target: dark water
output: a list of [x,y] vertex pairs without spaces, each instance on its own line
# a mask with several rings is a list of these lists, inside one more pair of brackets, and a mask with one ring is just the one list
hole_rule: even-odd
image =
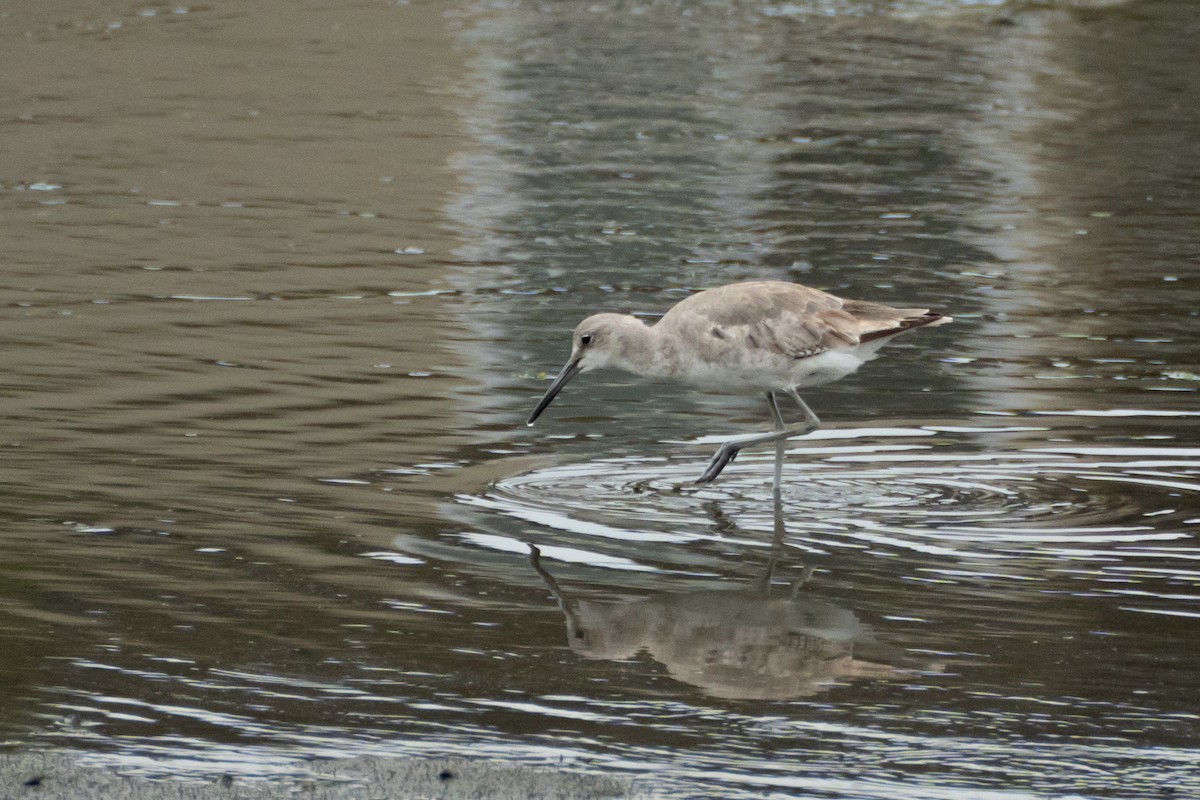
[[[66,746],[147,774],[289,776],[309,757],[462,754],[632,775],[663,796],[884,798],[1177,797],[1200,795],[1196,645],[1200,621],[1200,362],[1195,338],[1200,315],[1200,18],[1192,4],[913,3],[399,3],[97,6],[55,2],[8,7],[0,19],[2,316],[0,740],[11,747]],[[779,513],[771,504],[771,452],[747,452],[711,487],[692,486],[719,436],[768,427],[763,405],[598,374],[580,377],[532,430],[521,423],[567,352],[569,328],[593,310],[659,313],[696,288],[749,278],[793,279],[846,295],[946,309],[957,322],[898,343],[855,376],[808,395],[826,428],[789,448]]]

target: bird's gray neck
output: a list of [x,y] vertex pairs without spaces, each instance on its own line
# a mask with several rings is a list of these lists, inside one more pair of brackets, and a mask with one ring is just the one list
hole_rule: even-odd
[[657,336],[654,328],[631,316],[630,323],[623,326],[620,333],[618,346],[613,354],[611,365],[629,373],[648,378],[662,378],[672,376],[674,369],[675,355],[661,337]]

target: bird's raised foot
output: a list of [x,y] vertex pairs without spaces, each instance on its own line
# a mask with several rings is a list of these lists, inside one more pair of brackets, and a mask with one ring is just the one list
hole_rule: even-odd
[[702,475],[696,480],[695,484],[707,484],[716,479],[726,466],[736,458],[741,448],[730,443],[726,443],[719,448],[711,459]]

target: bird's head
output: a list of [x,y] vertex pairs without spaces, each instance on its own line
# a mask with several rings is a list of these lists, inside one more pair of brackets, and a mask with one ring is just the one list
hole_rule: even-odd
[[629,343],[635,336],[635,331],[644,332],[647,327],[634,316],[611,313],[601,313],[586,318],[575,329],[572,336],[572,348],[570,358],[556,377],[527,420],[527,425],[532,425],[568,382],[577,374],[609,366],[626,367]]

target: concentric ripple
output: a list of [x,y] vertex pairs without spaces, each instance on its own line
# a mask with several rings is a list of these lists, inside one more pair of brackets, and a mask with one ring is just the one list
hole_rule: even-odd
[[[704,539],[741,547],[768,547],[780,522],[786,545],[809,553],[856,549],[878,556],[903,556],[940,569],[962,568],[970,561],[1011,577],[1057,569],[1103,568],[1104,572],[1164,569],[1193,583],[1197,573],[1184,567],[1200,564],[1200,552],[1193,549],[1200,518],[1200,449],[1161,447],[1047,447],[981,452],[940,433],[932,445],[911,436],[904,444],[849,444],[843,439],[828,445],[793,448],[786,456],[780,518],[776,520],[771,488],[774,463],[772,453],[745,453],[714,485],[699,487],[692,482],[702,466],[699,461],[622,459],[552,467],[501,480],[481,496],[460,496],[460,503],[493,511],[552,532],[556,542],[634,558],[633,543],[686,543]],[[858,431],[864,440],[879,433]]]

